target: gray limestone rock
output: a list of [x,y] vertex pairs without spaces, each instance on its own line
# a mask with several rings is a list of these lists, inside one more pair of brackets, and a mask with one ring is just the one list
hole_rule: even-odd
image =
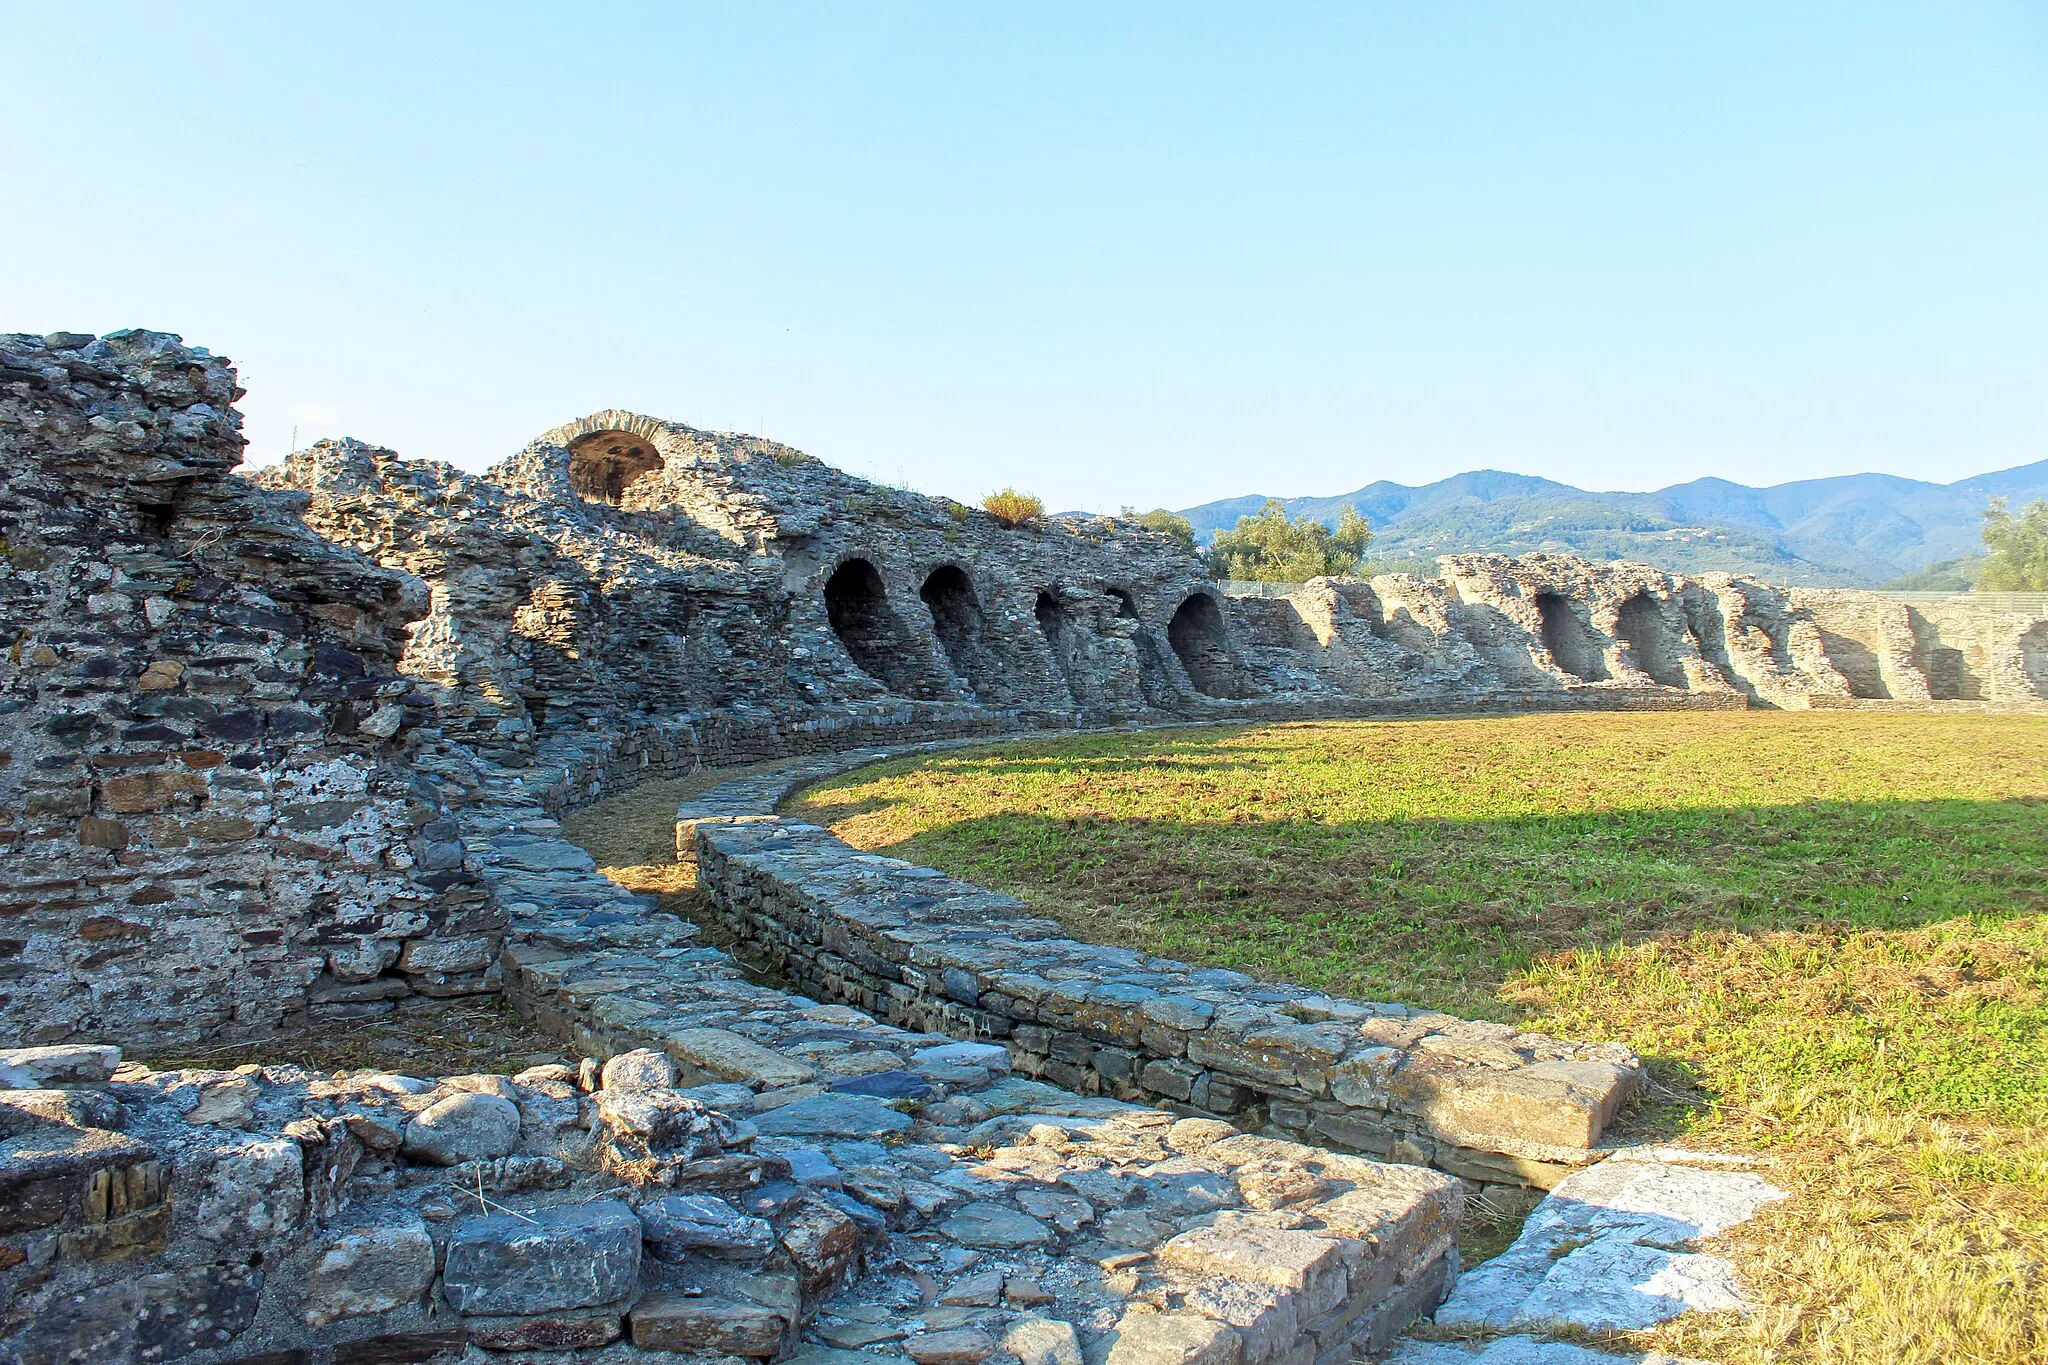
[[306,1196],[303,1151],[297,1142],[287,1138],[249,1143],[223,1153],[201,1181],[194,1229],[200,1236],[215,1241],[274,1238],[295,1228],[306,1214]]
[[522,1117],[516,1104],[497,1095],[458,1093],[438,1102],[416,1115],[406,1127],[403,1151],[408,1158],[427,1164],[450,1166],[469,1161],[489,1160],[511,1154],[519,1144]]
[[102,1045],[68,1044],[55,1046],[0,1049],[0,1089],[30,1089],[52,1085],[63,1085],[104,1081],[110,1077],[121,1062],[121,1048]]
[[647,1049],[638,1049],[614,1056],[603,1065],[600,1082],[604,1089],[653,1088],[667,1088],[675,1085],[678,1077],[678,1067],[666,1054]]
[[1053,1234],[1044,1223],[1007,1206],[986,1201],[976,1201],[964,1205],[941,1224],[941,1230],[957,1241],[970,1247],[1010,1249],[1042,1245],[1051,1241]]
[[764,1113],[755,1122],[763,1136],[814,1138],[851,1138],[876,1137],[904,1131],[912,1126],[911,1118],[871,1098],[828,1093],[797,1101]]
[[1083,1355],[1075,1329],[1070,1323],[1055,1318],[1026,1316],[1013,1323],[1004,1334],[1001,1345],[1005,1352],[1016,1357],[1021,1365],[1082,1365]]
[[736,1260],[764,1256],[774,1249],[776,1238],[772,1226],[764,1220],[741,1213],[724,1199],[706,1195],[669,1195],[641,1205],[638,1210],[647,1249],[659,1260],[678,1261],[691,1252]]
[[1747,1303],[1727,1261],[1690,1250],[1693,1243],[1751,1218],[1762,1206],[1786,1196],[1761,1178],[1748,1172],[1706,1169],[1679,1161],[1636,1159],[1620,1154],[1562,1181],[1532,1213],[1508,1251],[1466,1272],[1436,1316],[1441,1325],[1507,1328],[1560,1325],[1588,1330],[1631,1330],[1650,1326],[1688,1311],[1743,1311]]
[[417,1222],[346,1230],[318,1250],[306,1276],[301,1314],[309,1325],[319,1326],[347,1318],[383,1312],[422,1300],[437,1270],[434,1245],[425,1228]]
[[626,1297],[637,1279],[642,1246],[642,1225],[632,1209],[620,1201],[606,1199],[585,1204],[470,1219],[457,1225],[450,1236],[443,1276],[444,1293],[458,1312],[480,1314],[528,1314],[611,1303]]

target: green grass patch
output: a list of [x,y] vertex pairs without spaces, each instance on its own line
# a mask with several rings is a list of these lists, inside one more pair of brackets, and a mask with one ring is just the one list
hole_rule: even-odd
[[1323,988],[1629,1043],[1650,1061],[1653,1088],[1629,1128],[1763,1153],[1794,1196],[1729,1239],[1766,1309],[1748,1320],[1689,1320],[1636,1343],[1742,1360],[2023,1361],[2048,1357],[2048,716],[1839,712],[1577,715],[1285,725],[1052,740],[954,752],[874,766],[798,794],[788,808],[862,847],[910,858],[1019,896],[1081,937]]

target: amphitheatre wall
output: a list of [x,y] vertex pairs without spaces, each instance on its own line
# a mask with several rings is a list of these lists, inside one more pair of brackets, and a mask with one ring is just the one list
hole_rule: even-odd
[[[557,429],[481,476],[338,439],[246,479],[230,365],[163,333],[0,338],[0,1256],[0,1361],[189,1360],[195,1365],[355,1365],[474,1352],[787,1354],[819,1322],[846,1339],[909,1315],[973,1359],[1025,1350],[1050,1301],[1110,1365],[1194,1355],[1231,1365],[1349,1361],[1436,1304],[1458,1272],[1450,1237],[1468,1189],[1551,1182],[1589,1161],[1638,1072],[1633,1056],[1398,1007],[1344,1001],[1074,942],[1009,901],[768,814],[787,784],[876,750],[1064,728],[1561,707],[2034,706],[2048,695],[2048,624],[2020,616],[1556,557],[1447,556],[1441,578],[1318,579],[1279,599],[1229,598],[1183,546],[1123,519],[1066,516],[1010,527],[971,507],[866,483],[776,443],[607,411]],[[268,1067],[154,1070],[119,1056],[331,1028],[496,992],[585,1061],[437,1081]],[[757,984],[691,926],[603,878],[556,817],[650,777],[809,755],[812,764],[714,788],[679,826],[721,913],[809,994]],[[989,1256],[1047,1297],[1014,1301],[1003,1277],[941,1305],[903,1299],[905,1276],[954,1273]],[[544,1224],[552,1252],[514,1254]]]

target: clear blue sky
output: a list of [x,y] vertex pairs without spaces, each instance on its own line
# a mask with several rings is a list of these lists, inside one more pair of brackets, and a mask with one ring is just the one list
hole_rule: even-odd
[[1493,466],[1608,488],[1646,488],[1710,473],[1754,483],[1871,469],[1941,480],[2048,457],[2048,7],[2034,3],[1103,5],[174,5],[0,1],[0,330],[170,329],[240,362],[254,460],[337,433],[480,469],[556,423],[607,405],[768,435],[865,474],[965,498],[1013,483],[1060,507],[1177,506],[1245,492],[1324,494]]

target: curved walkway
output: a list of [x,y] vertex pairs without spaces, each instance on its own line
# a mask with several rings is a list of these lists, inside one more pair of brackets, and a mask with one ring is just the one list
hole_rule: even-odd
[[[1565,1160],[1486,1112],[1557,1117],[1529,1084],[1597,1065],[1633,1080],[1634,1059],[1445,1016],[1345,1000],[1071,941],[1017,902],[913,865],[852,850],[822,830],[771,814],[786,794],[811,781],[903,753],[987,742],[976,738],[808,757],[711,787],[678,811],[678,847],[700,855],[700,883],[729,922],[817,994],[813,999],[749,984],[725,953],[695,945],[696,930],[607,881],[528,792],[549,789],[548,772],[497,773],[464,833],[515,917],[505,985],[522,1012],[597,1055],[655,1046],[738,1112],[761,1116],[798,1171],[903,1201],[881,1211],[890,1235],[852,1296],[827,1303],[811,1323],[812,1338],[832,1348],[923,1342],[932,1332],[968,1331],[1027,1359],[1065,1359],[1063,1340],[1095,1359],[1138,1359],[1215,1339],[1219,1359],[1251,1362],[1301,1350],[1304,1360],[1382,1346],[1451,1287],[1460,1187],[1437,1175],[1270,1138],[1230,1137],[1187,1153],[1174,1144],[1307,1116],[1318,1138],[1349,1117],[1370,1143],[1398,1124],[1411,1144],[1389,1154],[1465,1165],[1467,1178],[1564,1180],[1510,1251],[1467,1279],[1444,1319],[1500,1332],[1641,1326],[1686,1310],[1740,1306],[1728,1267],[1688,1244],[1738,1221],[1776,1193],[1752,1176],[1703,1169],[1694,1154],[1640,1153],[1596,1167],[1598,1128]],[[1311,1275],[1279,1263],[1348,1244],[1367,1230],[1344,1220],[1369,1204],[1391,1232],[1420,1218],[1444,1237],[1395,1236],[1398,1265],[1348,1268],[1340,1311],[1304,1329]],[[1147,1193],[1161,1174],[1219,1178],[1210,1206]],[[905,1300],[901,1274],[936,1284],[932,1267],[964,1271],[963,1288]],[[1234,1126],[1193,1098],[1215,1101],[1237,1088]],[[1510,1334],[1485,1350],[1505,1349],[1551,1350],[1536,1338]],[[1184,1099],[1145,1084],[1193,1071]],[[1605,1117],[1568,1092],[1574,1123]],[[1287,1251],[1266,1232],[1306,1237]],[[1248,1292],[1264,1306],[1227,1305]]]

